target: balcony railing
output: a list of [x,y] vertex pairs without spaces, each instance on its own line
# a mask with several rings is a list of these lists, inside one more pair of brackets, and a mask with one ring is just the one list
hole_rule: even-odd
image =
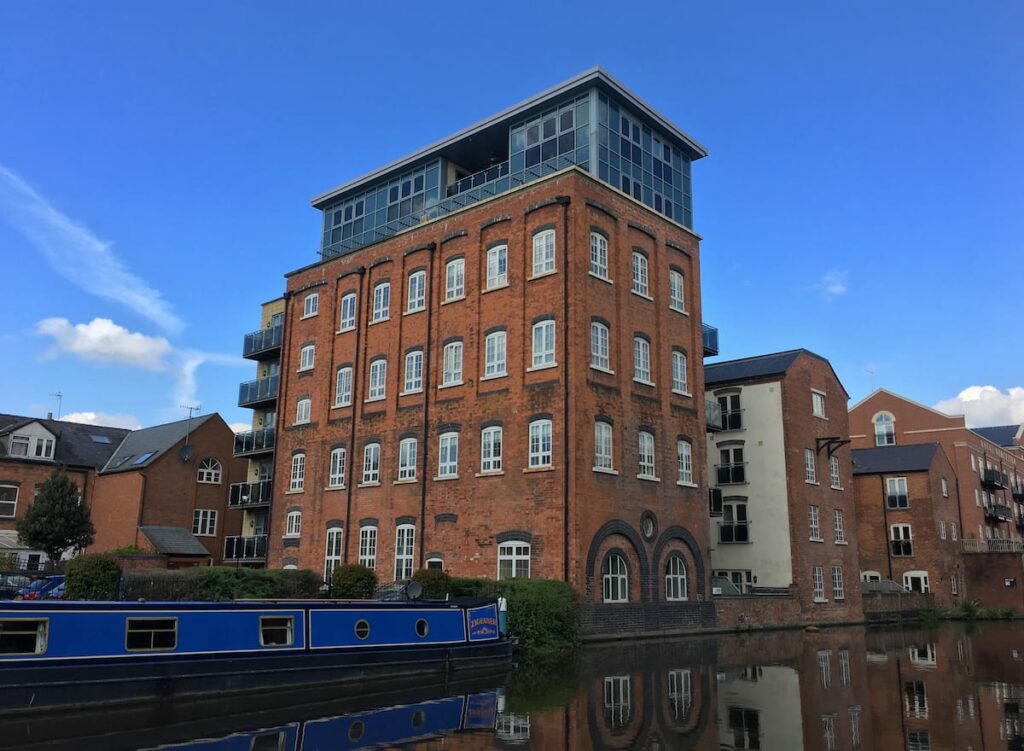
[[715,465],[717,480],[717,484],[721,485],[736,484],[742,484],[746,482],[745,471],[746,462],[740,463],[721,464]]
[[243,357],[257,360],[269,358],[280,349],[282,343],[283,323],[245,334],[243,348]]
[[230,536],[225,538],[224,561],[258,561],[265,560],[267,551],[267,535],[258,535],[256,536]]
[[969,538],[961,540],[961,553],[1024,553],[1024,540],[1000,539],[988,539]]
[[750,521],[743,522],[723,522],[719,523],[719,543],[726,544],[750,543],[749,527]]
[[994,503],[986,506],[984,510],[985,517],[991,521],[995,521],[999,522],[1006,521],[1012,521],[1014,517],[1010,507],[1002,504]]
[[1024,485],[1016,485],[1012,487],[1012,496],[1015,501],[1024,501]]
[[893,556],[900,557],[908,557],[913,555],[913,544],[911,540],[891,540],[890,545]]
[[710,432],[720,431],[723,428],[722,411],[720,404],[715,400],[705,400],[706,429]]
[[1006,474],[997,469],[986,468],[982,471],[981,480],[983,486],[992,489],[1004,489],[1008,487],[1008,478]]
[[279,375],[274,375],[268,377],[240,383],[238,406],[243,407],[254,407],[274,401],[277,397],[279,382]]
[[737,431],[743,429],[743,409],[725,410],[722,414],[723,430],[728,431]]
[[907,508],[909,507],[908,494],[893,494],[889,493],[886,497],[887,508],[894,509]]
[[248,456],[273,451],[276,443],[276,428],[270,427],[257,430],[244,432],[235,434],[234,451],[234,456]]
[[233,483],[229,489],[229,508],[247,508],[270,505],[272,497],[272,480],[265,480],[252,483]]
[[706,323],[702,323],[703,355],[706,357],[719,355],[719,333],[717,328]]

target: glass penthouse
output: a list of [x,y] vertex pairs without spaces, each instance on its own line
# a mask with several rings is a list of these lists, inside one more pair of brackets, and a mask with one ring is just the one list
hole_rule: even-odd
[[574,164],[682,226],[693,229],[691,162],[706,155],[706,150],[599,68],[594,68],[409,156],[313,199],[313,205],[324,212],[321,255],[325,258],[344,254],[384,239],[403,230],[518,187]]

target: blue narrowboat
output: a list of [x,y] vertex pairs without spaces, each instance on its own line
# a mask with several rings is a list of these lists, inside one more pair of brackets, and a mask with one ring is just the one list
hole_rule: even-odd
[[204,602],[20,602],[0,607],[0,714],[216,694],[242,693],[317,684],[365,684],[376,681],[489,670],[511,659],[511,643],[498,632],[497,605],[492,599],[462,603],[416,600],[395,602],[275,601]]

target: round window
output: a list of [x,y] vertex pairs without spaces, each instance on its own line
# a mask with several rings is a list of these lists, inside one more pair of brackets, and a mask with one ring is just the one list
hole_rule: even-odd
[[356,637],[361,640],[365,640],[370,635],[370,625],[366,620],[362,619],[356,622],[354,629]]
[[429,631],[429,624],[425,619],[421,618],[416,621],[415,625],[415,629],[416,633],[420,638],[424,638],[428,635]]
[[644,538],[649,541],[655,537],[656,531],[656,523],[655,518],[651,512],[645,512],[641,519],[641,531]]
[[353,722],[348,731],[348,738],[352,741],[359,741],[363,736],[365,732],[365,725],[363,721],[359,720]]

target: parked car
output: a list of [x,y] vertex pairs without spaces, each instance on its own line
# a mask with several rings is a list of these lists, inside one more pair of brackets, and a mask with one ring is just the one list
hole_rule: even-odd
[[0,572],[0,600],[6,600],[13,599],[18,595],[20,591],[31,583],[30,578],[20,573],[4,573]]
[[[64,575],[57,575],[40,578],[33,581],[18,593],[17,599],[32,600],[59,598],[63,596],[65,579]],[[59,594],[56,593],[59,588]]]

